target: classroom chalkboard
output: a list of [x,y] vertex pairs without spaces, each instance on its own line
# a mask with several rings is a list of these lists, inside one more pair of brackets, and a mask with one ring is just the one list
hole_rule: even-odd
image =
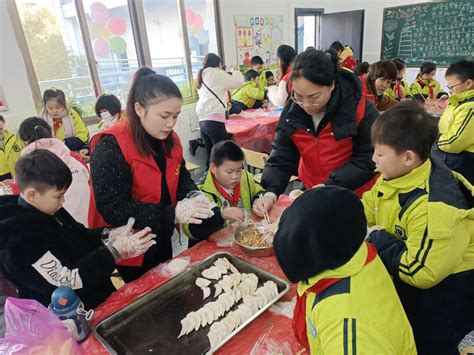
[[450,0],[445,2],[423,3],[404,6],[385,8],[383,14],[383,23],[381,59],[388,59],[401,58],[405,60],[408,66],[418,66],[427,61],[432,61],[443,67],[461,59],[474,59],[474,0]]

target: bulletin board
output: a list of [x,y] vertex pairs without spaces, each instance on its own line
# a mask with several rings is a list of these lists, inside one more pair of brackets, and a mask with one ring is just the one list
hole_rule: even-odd
[[263,59],[265,69],[277,68],[277,59],[276,55],[277,49],[283,42],[284,25],[283,20],[283,16],[267,15],[234,15],[234,26],[236,39],[237,57],[237,63],[243,69],[250,66],[250,61],[253,56],[258,55]]

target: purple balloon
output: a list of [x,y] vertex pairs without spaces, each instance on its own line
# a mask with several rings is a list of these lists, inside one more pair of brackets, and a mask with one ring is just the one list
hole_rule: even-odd
[[93,48],[94,54],[98,57],[104,57],[108,55],[109,53],[109,48],[108,44],[105,40],[101,38],[98,38],[93,41]]
[[103,3],[99,2],[96,2],[91,4],[90,9],[90,16],[92,20],[96,23],[101,26],[105,26],[107,21],[109,17],[109,12],[107,8]]

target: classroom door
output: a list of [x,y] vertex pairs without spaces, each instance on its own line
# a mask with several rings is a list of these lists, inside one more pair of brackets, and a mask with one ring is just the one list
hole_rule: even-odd
[[364,20],[364,10],[358,10],[354,11],[324,14],[320,15],[319,40],[320,49],[327,50],[331,43],[338,40],[345,45],[349,45],[353,48],[355,57],[359,62],[362,61],[363,38]]

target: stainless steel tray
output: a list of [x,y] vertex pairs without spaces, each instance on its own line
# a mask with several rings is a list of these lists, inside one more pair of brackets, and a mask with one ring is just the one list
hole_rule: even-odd
[[[129,305],[100,322],[94,329],[94,333],[97,339],[113,354],[197,354],[212,353],[222,346],[285,294],[290,290],[290,284],[280,278],[229,253],[217,253],[165,283],[150,293],[139,298]],[[215,300],[209,296],[206,300],[202,300],[202,292],[194,283],[196,278],[201,275],[202,271],[212,265],[216,259],[222,257],[227,257],[232,264],[242,273],[255,273],[259,279],[259,286],[270,279],[278,285],[279,294],[215,347],[211,350],[207,336],[210,326],[202,328],[178,339],[181,328],[180,321],[191,311],[196,311],[205,304]],[[238,306],[234,305],[233,310]]]

